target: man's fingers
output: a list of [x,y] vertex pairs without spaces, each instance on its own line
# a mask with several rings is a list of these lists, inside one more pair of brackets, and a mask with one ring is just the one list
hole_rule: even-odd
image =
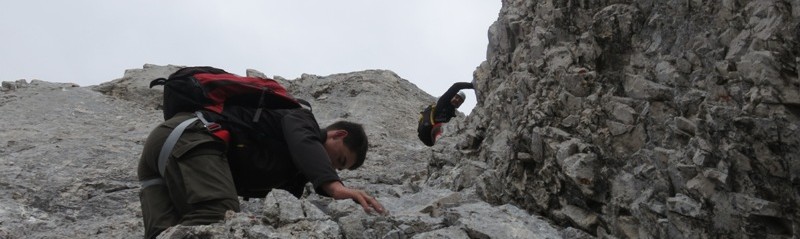
[[371,213],[370,205],[367,200],[368,196],[366,196],[362,193],[360,193],[356,195],[355,200],[361,205],[365,212],[370,213]]
[[386,211],[380,203],[376,199],[365,192],[358,190],[356,190],[354,194],[351,194],[351,199],[361,205],[364,211],[371,214],[373,210],[380,214],[386,214]]
[[378,213],[384,214],[385,212],[384,208],[383,207],[374,197],[370,197],[370,204],[375,208]]
[[386,212],[382,205],[379,203],[377,199],[371,196],[367,195],[365,197],[368,201],[371,207],[375,209],[375,211],[381,214],[385,214]]

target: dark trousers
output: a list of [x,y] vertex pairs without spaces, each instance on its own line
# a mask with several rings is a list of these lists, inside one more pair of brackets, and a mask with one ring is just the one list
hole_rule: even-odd
[[186,130],[177,143],[167,162],[163,177],[159,175],[157,164],[158,154],[169,132],[181,121],[188,118],[176,116],[176,120],[171,119],[156,128],[147,139],[139,165],[138,171],[139,179],[144,180],[161,177],[163,183],[149,186],[141,190],[140,199],[145,230],[145,238],[155,238],[164,230],[175,225],[204,225],[222,221],[227,210],[239,211],[239,203],[234,184],[225,153],[225,144],[208,133],[199,122]]
[[418,125],[418,138],[427,146],[432,146],[435,144],[436,136],[441,133],[441,124],[432,124],[428,122],[424,121],[420,121]]

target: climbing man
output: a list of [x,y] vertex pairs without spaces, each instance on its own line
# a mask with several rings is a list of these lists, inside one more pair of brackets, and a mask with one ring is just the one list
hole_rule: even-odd
[[461,106],[466,98],[466,94],[461,89],[473,89],[473,84],[466,82],[457,82],[452,85],[443,95],[439,97],[435,105],[430,105],[422,111],[418,124],[418,137],[426,146],[433,146],[438,138],[442,135],[443,131],[442,128],[444,124],[449,122],[452,118],[456,116],[456,109]]
[[[287,190],[297,197],[303,196],[306,184],[310,183],[316,193],[336,199],[351,199],[367,212],[387,213],[385,209],[374,197],[363,191],[345,186],[336,170],[353,170],[359,168],[365,161],[369,143],[363,125],[341,120],[321,129],[307,101],[298,100],[304,107],[282,108],[254,108],[240,103],[243,101],[219,102],[219,107],[206,107],[196,110],[187,110],[189,103],[206,102],[225,99],[219,96],[243,95],[249,85],[236,82],[271,83],[266,79],[254,79],[236,76],[212,67],[186,67],[171,75],[169,79],[156,79],[150,86],[177,82],[195,87],[207,82],[220,83],[227,87],[210,87],[215,90],[181,92],[185,87],[165,87],[164,104],[165,121],[154,128],[146,140],[139,162],[137,175],[142,185],[140,200],[146,238],[154,238],[167,228],[177,225],[204,225],[222,221],[227,210],[240,211],[239,196],[246,198],[263,198],[273,189]],[[255,91],[263,98],[272,94],[286,93],[282,86],[273,83],[269,91]],[[225,90],[235,90],[224,94],[215,94]],[[201,97],[203,101],[187,101]],[[204,98],[210,95],[217,97]]]

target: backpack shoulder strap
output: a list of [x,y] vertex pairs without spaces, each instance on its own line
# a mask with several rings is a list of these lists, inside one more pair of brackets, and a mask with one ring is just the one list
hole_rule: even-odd
[[193,117],[182,122],[170,133],[162,147],[162,148],[159,154],[158,163],[158,168],[159,172],[162,177],[164,176],[167,161],[169,158],[169,156],[178,140],[186,128],[192,123],[198,120],[198,117]]
[[436,109],[435,105],[430,105],[431,110],[430,111],[430,112],[428,116],[430,120],[431,124],[435,124],[434,118],[435,112],[435,107]]
[[187,127],[199,119],[203,123],[206,129],[215,136],[221,139],[227,143],[229,139],[229,135],[227,130],[222,129],[220,125],[216,123],[207,121],[200,110],[195,112],[196,117],[190,118],[182,122],[169,134],[160,151],[157,163],[158,170],[161,177],[140,181],[142,189],[155,185],[164,184],[163,177],[165,173],[167,163],[172,152],[177,142]]
[[199,119],[195,117],[186,120],[180,123],[168,136],[159,153],[159,157],[157,163],[158,168],[160,177],[144,180],[140,181],[142,189],[146,188],[150,186],[164,184],[163,176],[164,176],[167,161],[178,140],[187,127],[192,123]]

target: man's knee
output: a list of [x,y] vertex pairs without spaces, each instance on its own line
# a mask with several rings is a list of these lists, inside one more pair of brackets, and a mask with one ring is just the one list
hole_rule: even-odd
[[434,125],[431,131],[431,137],[433,142],[435,143],[442,134],[442,128],[443,124],[442,123],[438,123]]
[[223,154],[214,153],[207,153],[199,152],[182,157],[177,163],[183,182],[185,189],[186,203],[193,204],[201,202],[230,199],[238,200],[233,180],[228,163]]
[[145,238],[154,238],[162,231],[171,226],[178,224],[179,220],[179,216],[170,197],[166,186],[162,184],[147,187],[142,189],[140,193],[140,201],[144,226],[145,228]]
[[240,212],[240,205],[238,199],[221,199],[205,201],[192,204],[191,207],[194,209],[180,219],[180,225],[206,225],[223,221],[228,210],[236,212]]

